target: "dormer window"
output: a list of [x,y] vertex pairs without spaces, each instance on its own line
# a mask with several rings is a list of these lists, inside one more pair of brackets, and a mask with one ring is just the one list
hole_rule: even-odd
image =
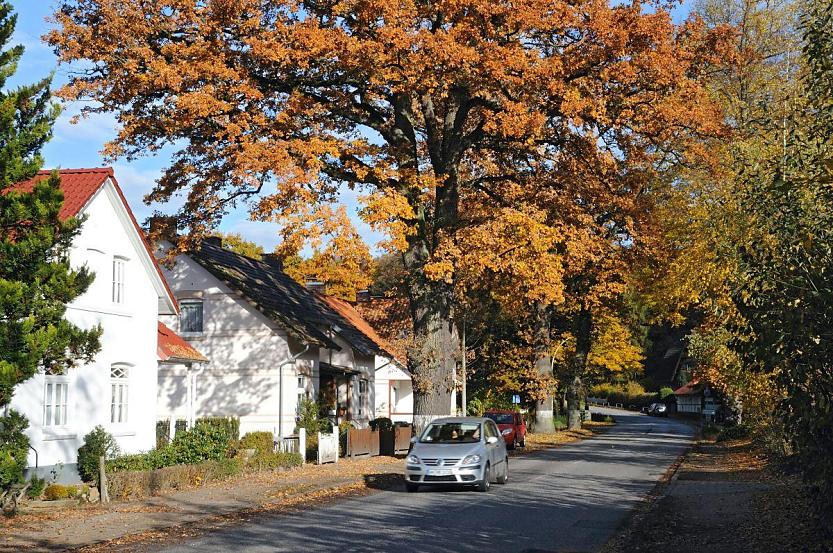
[[194,300],[190,299],[180,301],[180,332],[187,333],[202,333],[204,329],[203,326],[203,304],[202,300]]
[[125,301],[125,274],[126,258],[117,256],[113,258],[112,275],[112,302],[118,304],[123,304]]

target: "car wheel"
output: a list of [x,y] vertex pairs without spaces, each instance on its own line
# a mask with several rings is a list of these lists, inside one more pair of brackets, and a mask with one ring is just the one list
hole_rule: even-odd
[[502,485],[507,483],[508,480],[509,462],[508,456],[504,462],[504,469],[502,475],[497,479],[497,483]]
[[490,488],[491,484],[491,470],[490,465],[487,461],[483,474],[483,480],[478,483],[476,489],[480,492],[488,492]]
[[407,492],[412,493],[417,492],[419,488],[419,485],[414,483],[406,482],[405,484]]
[[525,435],[524,435],[519,443],[520,447],[525,448],[526,444],[525,443]]
[[507,446],[507,449],[510,450],[515,450],[517,446],[518,442],[517,443],[517,438],[515,437],[510,445]]

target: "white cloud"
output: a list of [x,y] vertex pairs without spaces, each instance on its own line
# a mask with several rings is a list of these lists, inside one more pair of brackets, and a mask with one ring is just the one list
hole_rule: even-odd
[[80,118],[76,124],[70,121],[81,112],[82,103],[78,102],[68,102],[62,104],[63,111],[54,125],[54,141],[65,143],[75,143],[79,141],[87,141],[99,151],[103,149],[104,144],[116,136],[118,124],[115,115],[111,113],[95,114]]

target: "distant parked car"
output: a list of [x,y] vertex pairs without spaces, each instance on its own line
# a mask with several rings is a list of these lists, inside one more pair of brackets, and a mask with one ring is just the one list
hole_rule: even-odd
[[647,413],[649,416],[653,416],[668,417],[668,408],[666,404],[662,403],[652,403],[647,409]]
[[507,449],[514,449],[519,446],[525,448],[525,441],[527,430],[522,413],[506,410],[491,410],[484,413],[484,417],[491,419],[496,423],[505,442]]
[[486,418],[466,417],[452,418],[436,419],[428,425],[419,437],[414,439],[414,445],[406,460],[405,472],[406,488],[408,492],[416,492],[421,485],[445,484],[472,485],[479,491],[488,491],[493,480],[501,485],[508,481],[508,456],[505,444],[494,421]]

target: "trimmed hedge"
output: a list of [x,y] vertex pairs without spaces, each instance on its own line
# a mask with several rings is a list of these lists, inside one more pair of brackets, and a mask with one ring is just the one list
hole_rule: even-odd
[[258,452],[247,461],[247,466],[259,470],[289,468],[300,466],[304,463],[300,454],[295,453],[277,452],[268,451],[264,452]]
[[202,484],[211,481],[224,479],[240,473],[242,469],[242,462],[238,459],[232,458],[187,465],[175,465],[154,470],[132,471],[121,471],[108,475],[109,483],[108,490],[111,497],[122,500],[143,498],[167,491],[181,489]]

